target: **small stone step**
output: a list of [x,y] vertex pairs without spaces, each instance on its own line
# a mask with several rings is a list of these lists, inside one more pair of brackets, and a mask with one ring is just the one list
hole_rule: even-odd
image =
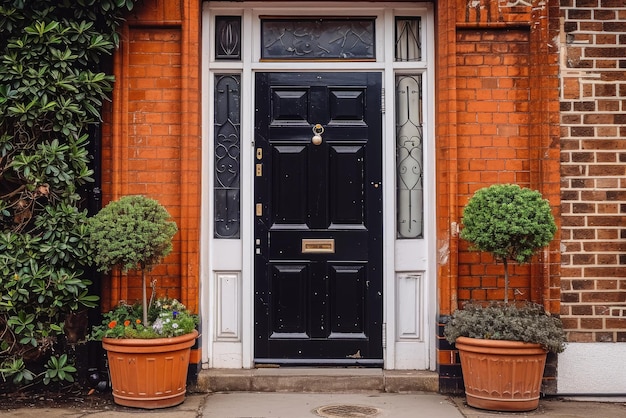
[[197,392],[228,392],[235,391],[268,392],[300,392],[323,393],[342,392],[346,393],[365,392],[371,391],[393,393],[422,392],[438,392],[439,386],[438,373],[430,371],[399,371],[376,369],[361,369],[301,368],[259,368],[257,369],[209,369],[200,371],[196,384],[189,390]]

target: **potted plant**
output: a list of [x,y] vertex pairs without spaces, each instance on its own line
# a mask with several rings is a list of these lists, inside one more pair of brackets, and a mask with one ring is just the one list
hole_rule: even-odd
[[509,303],[509,281],[508,262],[528,263],[537,250],[547,245],[552,239],[556,231],[556,225],[547,200],[543,199],[539,192],[511,184],[498,184],[478,190],[470,199],[463,212],[463,228],[459,236],[470,243],[470,249],[490,252],[497,262],[502,262],[504,269],[505,301],[486,305],[469,303],[452,314],[444,328],[444,335],[449,342],[454,343],[459,352],[468,406],[484,409],[507,411],[527,411],[538,407],[543,372],[548,351],[558,353],[564,350],[565,336],[560,320],[546,312],[542,305],[531,303]]
[[156,284],[152,284],[152,297],[147,301],[147,284],[146,273],[171,252],[173,235],[178,231],[176,225],[165,208],[155,200],[142,196],[126,196],[108,204],[89,220],[89,231],[88,244],[92,252],[93,262],[100,271],[106,272],[118,267],[123,272],[135,269],[141,270],[142,284],[142,303],[130,305],[122,301],[114,310],[105,314],[102,324],[92,330],[92,339],[101,339],[107,354],[114,401],[120,405],[150,409],[174,406],[184,401],[190,350],[198,334],[195,328],[198,319],[176,300],[165,298],[154,299]]

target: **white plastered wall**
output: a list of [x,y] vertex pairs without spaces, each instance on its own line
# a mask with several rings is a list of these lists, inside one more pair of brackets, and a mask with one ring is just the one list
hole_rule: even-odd
[[566,350],[558,355],[558,366],[557,393],[563,395],[622,395],[626,396],[626,343],[568,343]]

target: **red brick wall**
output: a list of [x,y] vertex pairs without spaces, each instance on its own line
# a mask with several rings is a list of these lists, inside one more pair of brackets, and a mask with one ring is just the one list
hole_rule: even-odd
[[586,342],[603,342],[626,341],[626,41],[626,2],[619,0],[561,0],[561,15],[563,19],[563,31],[560,38],[562,87],[561,98],[561,115],[562,237],[563,251],[561,312],[571,341]]

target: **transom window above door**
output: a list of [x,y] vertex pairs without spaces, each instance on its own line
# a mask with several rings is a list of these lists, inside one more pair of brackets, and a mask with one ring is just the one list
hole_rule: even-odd
[[[260,16],[258,25],[260,44],[259,58],[263,61],[284,61],[301,60],[324,61],[376,61],[376,29],[377,17],[270,17]],[[240,16],[216,15],[215,20],[215,60],[220,61],[241,61],[242,41],[242,25]],[[410,17],[398,16],[395,20],[395,47],[394,60],[398,62],[407,61],[422,61],[421,17],[417,16]]]
[[321,17],[319,18],[261,18],[261,58],[288,60],[295,59],[318,60],[375,60],[376,56],[375,47],[375,18],[339,18]]

